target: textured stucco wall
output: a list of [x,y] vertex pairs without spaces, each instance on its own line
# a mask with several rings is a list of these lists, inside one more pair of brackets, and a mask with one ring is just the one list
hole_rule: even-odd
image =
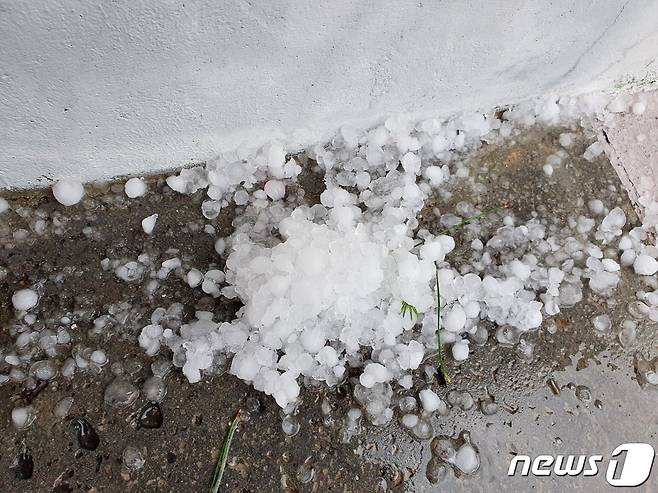
[[371,121],[391,112],[407,111],[446,114],[464,109],[487,108],[548,92],[571,92],[604,87],[620,77],[644,72],[658,54],[658,1],[643,0],[556,0],[548,3],[519,0],[425,0],[410,2],[395,0],[334,0],[330,1],[270,0],[263,2],[228,0],[119,0],[108,2],[53,0],[46,2],[0,0],[0,187],[20,187],[47,183],[45,179],[77,174],[87,181],[122,174],[153,172],[204,159],[247,140],[258,141],[282,134],[291,142],[309,142],[349,121]]

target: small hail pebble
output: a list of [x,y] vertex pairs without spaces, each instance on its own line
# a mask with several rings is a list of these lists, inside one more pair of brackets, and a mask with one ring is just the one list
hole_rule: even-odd
[[12,303],[15,309],[19,311],[25,311],[30,309],[37,305],[38,301],[38,294],[34,290],[30,289],[22,289],[15,292],[12,296]]
[[154,214],[152,215],[147,217],[142,220],[141,224],[144,232],[149,235],[153,232],[156,222],[158,218],[158,214]]
[[17,407],[12,409],[11,416],[12,422],[18,430],[23,430],[29,427],[35,419],[35,415],[33,409],[29,406],[25,407]]
[[633,268],[638,275],[644,275],[648,276],[653,275],[658,271],[658,261],[652,257],[643,253],[642,255],[637,256],[633,264]]
[[549,164],[545,164],[542,169],[545,174],[550,177],[551,176],[553,175],[554,170],[553,166]]
[[57,182],[52,188],[52,192],[56,200],[64,206],[71,206],[80,202],[85,193],[83,185],[78,181],[70,179],[64,179]]
[[220,255],[225,251],[226,247],[226,242],[224,238],[219,238],[215,241],[214,248],[215,250],[218,255]]
[[597,199],[596,199],[589,201],[588,205],[590,212],[595,215],[601,215],[603,214],[605,210],[604,205],[602,201]]
[[452,352],[453,358],[457,361],[463,361],[467,359],[469,354],[469,340],[465,339],[461,341],[456,343],[452,347]]
[[187,282],[190,287],[193,288],[197,287],[202,281],[204,276],[203,273],[196,269],[192,269],[187,273],[186,278]]
[[108,360],[106,355],[104,351],[100,350],[96,350],[91,353],[90,357],[90,361],[100,366],[102,366],[106,364]]
[[559,137],[559,142],[561,146],[565,148],[569,148],[573,143],[573,134],[571,133],[561,133]]
[[423,408],[426,412],[431,413],[437,411],[441,414],[448,409],[444,401],[434,392],[430,389],[425,389],[419,392],[419,397],[422,404]]
[[284,182],[279,180],[268,180],[264,186],[264,190],[268,197],[273,200],[280,200],[285,196],[285,192],[286,188]]
[[646,106],[644,102],[638,101],[633,104],[631,108],[632,113],[636,115],[641,115],[645,112],[646,108]]
[[472,474],[476,472],[480,464],[478,455],[474,448],[469,444],[465,443],[457,451],[455,459],[455,466],[465,474]]
[[3,198],[0,198],[0,214],[4,213],[5,212],[10,209],[10,206],[7,200]]
[[131,178],[126,182],[124,187],[125,193],[131,199],[143,196],[146,194],[147,190],[146,184],[142,178]]

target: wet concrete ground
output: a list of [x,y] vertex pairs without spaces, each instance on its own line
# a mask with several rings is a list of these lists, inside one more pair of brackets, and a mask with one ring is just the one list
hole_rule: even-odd
[[[477,404],[466,412],[454,406],[448,416],[433,418],[434,434],[455,437],[467,430],[480,453],[481,469],[472,477],[456,477],[451,470],[437,486],[427,481],[426,467],[432,456],[430,441],[416,441],[395,422],[382,429],[368,425],[347,444],[341,440],[343,418],[352,403],[351,389],[305,389],[298,416],[300,433],[288,438],[281,429],[281,413],[273,401],[229,375],[215,375],[191,386],[175,368],[167,378],[167,396],[161,404],[164,419],[161,429],[136,428],[134,415],[147,403],[142,395],[128,407],[110,407],[103,402],[103,391],[114,377],[108,364],[99,373],[77,372],[72,381],[58,376],[38,391],[26,392],[17,383],[0,386],[0,417],[6,428],[0,439],[0,492],[65,491],[207,491],[225,428],[238,408],[248,411],[249,418],[236,432],[221,491],[354,491],[615,491],[606,483],[604,471],[595,477],[507,477],[507,469],[514,454],[602,454],[606,462],[617,444],[636,441],[658,445],[657,393],[638,385],[633,359],[639,354],[651,360],[658,352],[655,323],[639,320],[637,341],[623,348],[616,337],[640,281],[626,271],[613,298],[607,301],[585,290],[583,303],[564,311],[526,339],[536,345],[532,361],[523,359],[515,348],[501,347],[490,339],[459,366],[447,363],[454,382],[447,388],[433,388],[444,399],[451,390],[469,390]],[[121,362],[127,379],[140,389],[152,362],[136,344],[136,336],[155,308],[181,302],[188,317],[196,309],[212,310],[218,320],[230,320],[238,306],[221,298],[216,302],[172,274],[150,298],[140,284],[126,284],[101,268],[102,258],[133,258],[145,251],[161,262],[175,254],[201,270],[222,265],[213,248],[214,236],[203,232],[203,224],[213,223],[221,236],[229,235],[234,210],[224,211],[216,221],[205,221],[200,210],[203,191],[191,197],[175,194],[155,178],[148,196],[128,201],[120,184],[91,191],[81,205],[64,210],[48,195],[40,191],[9,197],[13,210],[0,216],[0,264],[6,271],[0,282],[0,346],[7,347],[14,315],[10,300],[13,290],[45,280],[38,318],[50,328],[66,313],[76,313],[72,344],[106,349],[111,363]],[[634,217],[620,181],[604,156],[590,163],[581,158],[570,159],[549,178],[540,171],[548,155],[558,150],[559,129],[534,129],[513,141],[486,146],[470,157],[473,179],[458,186],[448,201],[437,198],[422,214],[421,223],[435,229],[430,208],[437,205],[444,213],[459,200],[469,200],[482,208],[504,205],[525,220],[533,210],[563,223],[570,214],[584,213],[588,199],[601,198],[608,207],[619,205]],[[60,212],[69,217],[60,234],[35,234],[33,213],[27,220],[15,212],[21,206],[40,210],[50,220]],[[101,335],[93,335],[92,321],[118,302],[129,302],[132,312]],[[99,433],[100,445],[93,451],[80,449],[70,421],[83,415]],[[33,451],[34,471],[31,479],[17,479],[11,465],[23,443]],[[36,409],[37,419],[27,431],[16,431],[10,421],[11,408],[29,403]],[[134,472],[122,465],[123,450],[130,445],[143,450],[144,467]],[[613,318],[613,333],[603,338],[594,334],[591,316],[606,312]],[[68,395],[75,399],[67,420],[52,415],[55,404]],[[302,183],[311,201],[321,190],[318,178],[307,172]],[[141,231],[141,219],[154,213],[160,214],[153,237]],[[590,138],[581,135],[569,154],[580,157]],[[639,491],[655,491],[658,479],[657,472]],[[496,403],[494,414],[484,414],[479,401]],[[484,183],[487,191],[474,193],[472,183]],[[22,228],[28,232],[23,240],[12,233]]]

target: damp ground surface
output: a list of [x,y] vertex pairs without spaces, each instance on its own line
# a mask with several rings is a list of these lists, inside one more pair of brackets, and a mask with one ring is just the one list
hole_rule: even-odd
[[[128,284],[100,266],[103,259],[134,259],[145,251],[158,263],[175,256],[203,271],[224,266],[212,247],[216,236],[203,230],[210,223],[220,236],[227,236],[239,208],[225,210],[213,222],[203,218],[200,207],[203,191],[188,197],[169,190],[162,179],[152,178],[149,195],[131,201],[124,196],[122,183],[90,190],[80,205],[64,209],[47,193],[37,191],[8,197],[13,209],[0,217],[0,328],[0,347],[9,347],[14,316],[10,295],[18,288],[42,283],[37,323],[52,328],[67,314],[74,317],[70,347],[103,348],[110,362],[98,371],[77,371],[71,380],[60,376],[31,389],[14,382],[0,386],[0,418],[5,429],[0,439],[0,492],[149,492],[207,492],[225,430],[238,408],[247,417],[235,435],[221,491],[251,492],[488,491],[615,491],[604,480],[610,454],[622,442],[645,442],[658,446],[657,394],[639,384],[636,369],[639,361],[652,359],[658,353],[656,325],[639,319],[636,340],[623,347],[617,338],[622,320],[631,318],[626,309],[640,283],[626,269],[613,298],[603,300],[585,288],[583,302],[558,314],[523,340],[535,345],[532,359],[524,358],[519,346],[503,347],[491,339],[477,346],[464,364],[447,363],[453,380],[449,387],[432,386],[445,399],[452,390],[469,391],[476,402],[470,410],[452,406],[448,415],[433,417],[434,435],[456,438],[466,431],[481,455],[478,473],[460,477],[451,470],[435,485],[427,479],[427,464],[432,460],[431,442],[414,439],[394,421],[384,428],[367,425],[349,441],[343,440],[345,412],[354,405],[349,382],[338,389],[304,388],[296,418],[301,427],[294,437],[282,431],[282,414],[274,401],[228,374],[207,375],[201,383],[189,384],[175,367],[166,378],[167,395],[161,403],[162,427],[151,429],[137,426],[137,417],[147,403],[142,394],[128,406],[108,406],[104,401],[104,390],[115,378],[112,364],[121,363],[122,377],[139,389],[150,375],[152,361],[135,342],[154,309],[181,302],[186,320],[197,310],[214,311],[215,320],[231,320],[240,304],[192,290],[173,272],[151,296],[145,292],[143,283]],[[576,128],[577,142],[569,151],[571,157],[549,178],[541,171],[547,156],[559,150],[558,135],[566,129],[532,129],[512,139],[483,147],[467,157],[472,174],[452,190],[452,197],[437,197],[428,203],[418,220],[430,231],[440,229],[432,208],[448,211],[459,201],[468,200],[482,209],[506,208],[525,221],[534,211],[559,223],[586,213],[587,202],[598,197],[610,208],[620,206],[639,225],[622,186],[610,163],[602,156],[589,163],[580,157],[592,139]],[[601,471],[596,477],[507,477],[510,459],[517,454],[604,455]],[[96,430],[101,442],[94,451],[81,448],[72,425],[81,416]],[[322,190],[322,181],[309,162],[300,182],[307,200],[315,201]],[[30,404],[36,412],[36,420],[26,431],[17,431],[11,424],[11,409]],[[22,446],[30,447],[35,468],[30,479],[19,479],[12,465]],[[127,446],[139,448],[146,462],[138,471],[125,467],[122,457]],[[35,232],[35,209],[51,224],[53,217],[63,216],[61,231]],[[93,332],[93,320],[123,303],[120,313],[100,335]],[[613,321],[611,334],[596,336],[590,318],[607,312]],[[160,216],[152,237],[144,234],[140,220],[156,212]],[[55,418],[53,408],[65,397],[74,398],[66,419]],[[656,491],[658,475],[656,471],[638,491]],[[460,232],[456,233],[455,258],[460,256]]]

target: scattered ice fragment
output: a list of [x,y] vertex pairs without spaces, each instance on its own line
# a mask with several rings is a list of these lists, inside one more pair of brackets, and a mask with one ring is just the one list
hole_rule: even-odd
[[214,246],[215,250],[218,255],[222,255],[224,252],[226,248],[226,240],[223,238],[218,238],[215,242]]
[[452,354],[455,361],[463,361],[467,359],[469,354],[469,343],[468,339],[464,339],[452,345]]
[[133,404],[137,399],[140,391],[124,378],[119,376],[117,377],[106,387],[104,395],[104,403],[111,406],[123,406],[127,407]]
[[445,316],[442,316],[442,327],[446,330],[452,332],[458,333],[464,328],[466,321],[466,316],[465,312],[463,308],[460,304],[455,304],[451,308],[447,310]]
[[145,182],[142,178],[134,178],[130,178],[124,185],[125,194],[131,199],[144,196],[147,191],[147,187]]
[[275,201],[284,198],[286,189],[284,182],[280,180],[270,179],[265,183],[264,188],[265,192],[269,198]]
[[641,115],[645,112],[646,108],[646,107],[645,103],[641,101],[637,101],[631,106],[631,110],[633,114],[637,115]]
[[623,210],[619,207],[615,207],[605,216],[600,225],[598,231],[599,236],[605,243],[609,242],[617,236],[621,236],[623,227],[626,223],[626,216]]
[[142,220],[141,224],[144,232],[149,235],[152,233],[159,215],[158,214],[154,214],[152,215],[147,217]]
[[633,267],[636,274],[648,276],[653,275],[658,271],[658,261],[654,258],[650,256],[645,254],[641,254],[634,259]]
[[2,214],[8,210],[10,209],[10,207],[9,203],[6,199],[2,198],[0,198],[0,214]]
[[124,450],[122,455],[122,459],[123,463],[128,469],[133,470],[138,470],[142,468],[145,464],[145,460],[141,450],[134,446],[127,446]]
[[144,274],[145,270],[145,266],[138,262],[130,261],[123,265],[119,265],[115,270],[115,275],[121,279],[127,282],[131,282],[140,280]]
[[284,434],[288,436],[295,436],[299,431],[301,427],[298,419],[292,414],[287,414],[283,419],[281,424]]
[[13,425],[19,430],[23,430],[27,428],[32,424],[36,417],[33,409],[30,405],[25,407],[17,407],[12,409],[11,413],[11,417]]
[[375,384],[385,382],[389,379],[389,373],[385,366],[378,363],[369,363],[365,368],[363,372],[360,377],[360,384],[367,388],[372,388]]
[[430,389],[424,389],[419,392],[419,397],[422,404],[424,410],[429,413],[439,411],[439,414],[445,414],[447,411],[447,407],[444,401],[435,393]]
[[56,200],[64,206],[71,206],[79,203],[84,195],[84,189],[82,184],[78,181],[71,179],[64,179],[57,182],[52,188],[52,192]]
[[12,303],[15,309],[19,311],[25,311],[31,309],[37,305],[39,300],[38,295],[34,290],[30,289],[22,289],[13,293],[12,298]]
[[563,133],[559,135],[559,142],[562,147],[567,148],[571,147],[573,143],[573,139],[574,135],[571,133]]
[[151,402],[162,402],[167,394],[167,388],[163,379],[157,376],[150,376],[144,383],[142,391],[146,399]]
[[53,410],[53,414],[57,419],[63,420],[68,414],[73,404],[74,400],[72,396],[68,396],[61,399],[55,406]]
[[89,358],[91,362],[92,362],[99,366],[103,366],[107,363],[108,359],[104,351],[100,350],[96,350],[91,353],[91,354]]
[[612,326],[611,318],[606,314],[600,314],[593,317],[592,322],[593,326],[597,333],[601,334],[605,334],[609,332]]
[[605,209],[602,201],[597,199],[595,199],[588,202],[588,207],[591,213],[595,215],[601,215],[603,214]]
[[602,153],[604,149],[602,145],[599,141],[597,141],[588,146],[583,156],[586,160],[591,161]]
[[478,454],[472,445],[465,443],[457,451],[454,463],[457,468],[465,474],[469,475],[473,474],[478,470],[480,465]]
[[202,282],[203,278],[203,273],[196,269],[192,269],[187,273],[186,278],[188,285],[192,288],[197,287]]
[[417,425],[417,424],[419,420],[418,416],[413,414],[407,414],[402,417],[402,423],[404,427],[408,428],[412,428]]

